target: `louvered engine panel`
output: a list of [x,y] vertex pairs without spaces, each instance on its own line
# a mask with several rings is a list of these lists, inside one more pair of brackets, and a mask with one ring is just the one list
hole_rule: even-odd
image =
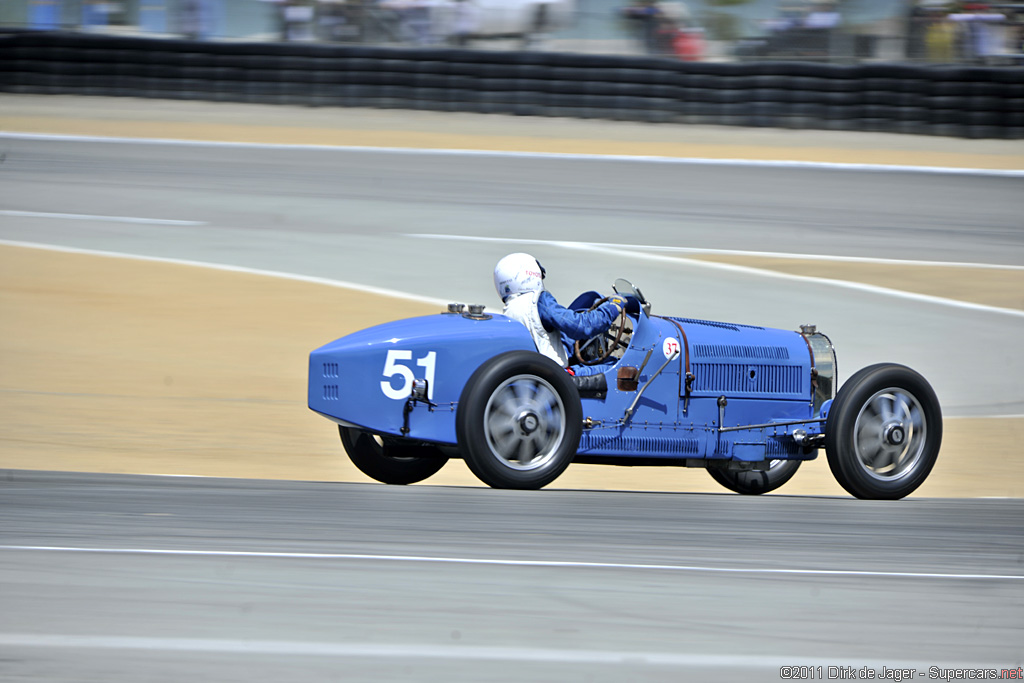
[[695,376],[694,391],[732,395],[786,395],[799,396],[803,390],[803,368],[799,366],[735,363],[694,363],[692,372]]
[[583,453],[632,454],[656,457],[689,456],[694,456],[699,453],[700,443],[697,438],[676,438],[633,436],[616,436],[610,437],[597,433],[588,433],[582,435],[578,451]]

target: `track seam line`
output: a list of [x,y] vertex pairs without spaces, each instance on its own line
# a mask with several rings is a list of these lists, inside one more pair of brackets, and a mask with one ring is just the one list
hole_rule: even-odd
[[485,157],[624,162],[716,166],[730,166],[797,169],[939,174],[948,175],[971,175],[1018,178],[1024,176],[1024,170],[878,164],[800,161],[790,160],[723,159],[704,157],[679,157],[647,155],[565,153],[494,150],[307,144],[267,143],[159,138],[43,134],[0,131],[0,138],[30,140],[78,142],[129,143],[163,145],[219,147],[238,147],[256,149],[312,150],[447,156],[478,156]]

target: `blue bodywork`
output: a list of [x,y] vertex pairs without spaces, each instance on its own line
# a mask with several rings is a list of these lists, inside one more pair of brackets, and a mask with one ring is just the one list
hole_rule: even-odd
[[[810,330],[792,331],[671,317],[649,316],[636,298],[628,299],[633,330],[628,347],[614,363],[603,366],[608,391],[581,398],[584,426],[575,461],[620,464],[697,464],[714,458],[758,463],[769,460],[814,458],[835,385],[835,358],[827,338]],[[502,352],[536,349],[525,326],[501,315],[473,315],[451,312],[383,324],[343,337],[310,353],[308,407],[337,423],[418,442],[456,447],[456,412],[465,383],[481,364]],[[427,380],[427,400],[408,400],[414,379]],[[587,309],[600,295],[588,291],[569,307]]]

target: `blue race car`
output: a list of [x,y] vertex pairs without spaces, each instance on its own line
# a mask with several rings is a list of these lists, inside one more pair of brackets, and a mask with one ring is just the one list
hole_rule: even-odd
[[[912,369],[896,364],[875,364],[852,375],[837,393],[836,357],[831,340],[808,324],[794,331],[654,315],[638,287],[619,279],[612,289],[628,303],[609,331],[574,346],[571,355],[575,364],[597,366],[598,373],[576,376],[539,353],[525,325],[504,316],[486,313],[483,307],[451,304],[444,313],[386,323],[340,338],[310,353],[308,407],[338,424],[342,443],[354,464],[369,477],[387,484],[413,484],[438,472],[449,458],[463,458],[478,479],[495,488],[538,489],[554,481],[572,462],[624,465],[701,467],[726,488],[742,494],[761,494],[782,486],[823,446],[835,479],[854,497],[898,500],[921,486],[937,460],[943,430],[939,403],[929,383]],[[573,310],[589,310],[608,299],[589,291],[569,305]]]

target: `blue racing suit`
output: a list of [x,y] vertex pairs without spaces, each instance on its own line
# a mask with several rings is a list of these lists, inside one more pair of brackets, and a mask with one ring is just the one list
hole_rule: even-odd
[[609,301],[592,311],[574,311],[559,304],[551,294],[545,290],[540,295],[538,302],[538,309],[542,323],[550,331],[557,331],[573,340],[586,340],[608,329],[619,314],[619,307]]
[[[619,314],[619,307],[611,302],[606,302],[593,311],[574,311],[559,304],[547,290],[541,292],[537,304],[540,319],[546,330],[559,332],[563,337],[573,341],[589,339],[607,330]],[[572,365],[573,372],[580,376],[603,373],[606,368],[601,365],[591,366]],[[571,342],[567,342],[566,346],[571,346]]]

